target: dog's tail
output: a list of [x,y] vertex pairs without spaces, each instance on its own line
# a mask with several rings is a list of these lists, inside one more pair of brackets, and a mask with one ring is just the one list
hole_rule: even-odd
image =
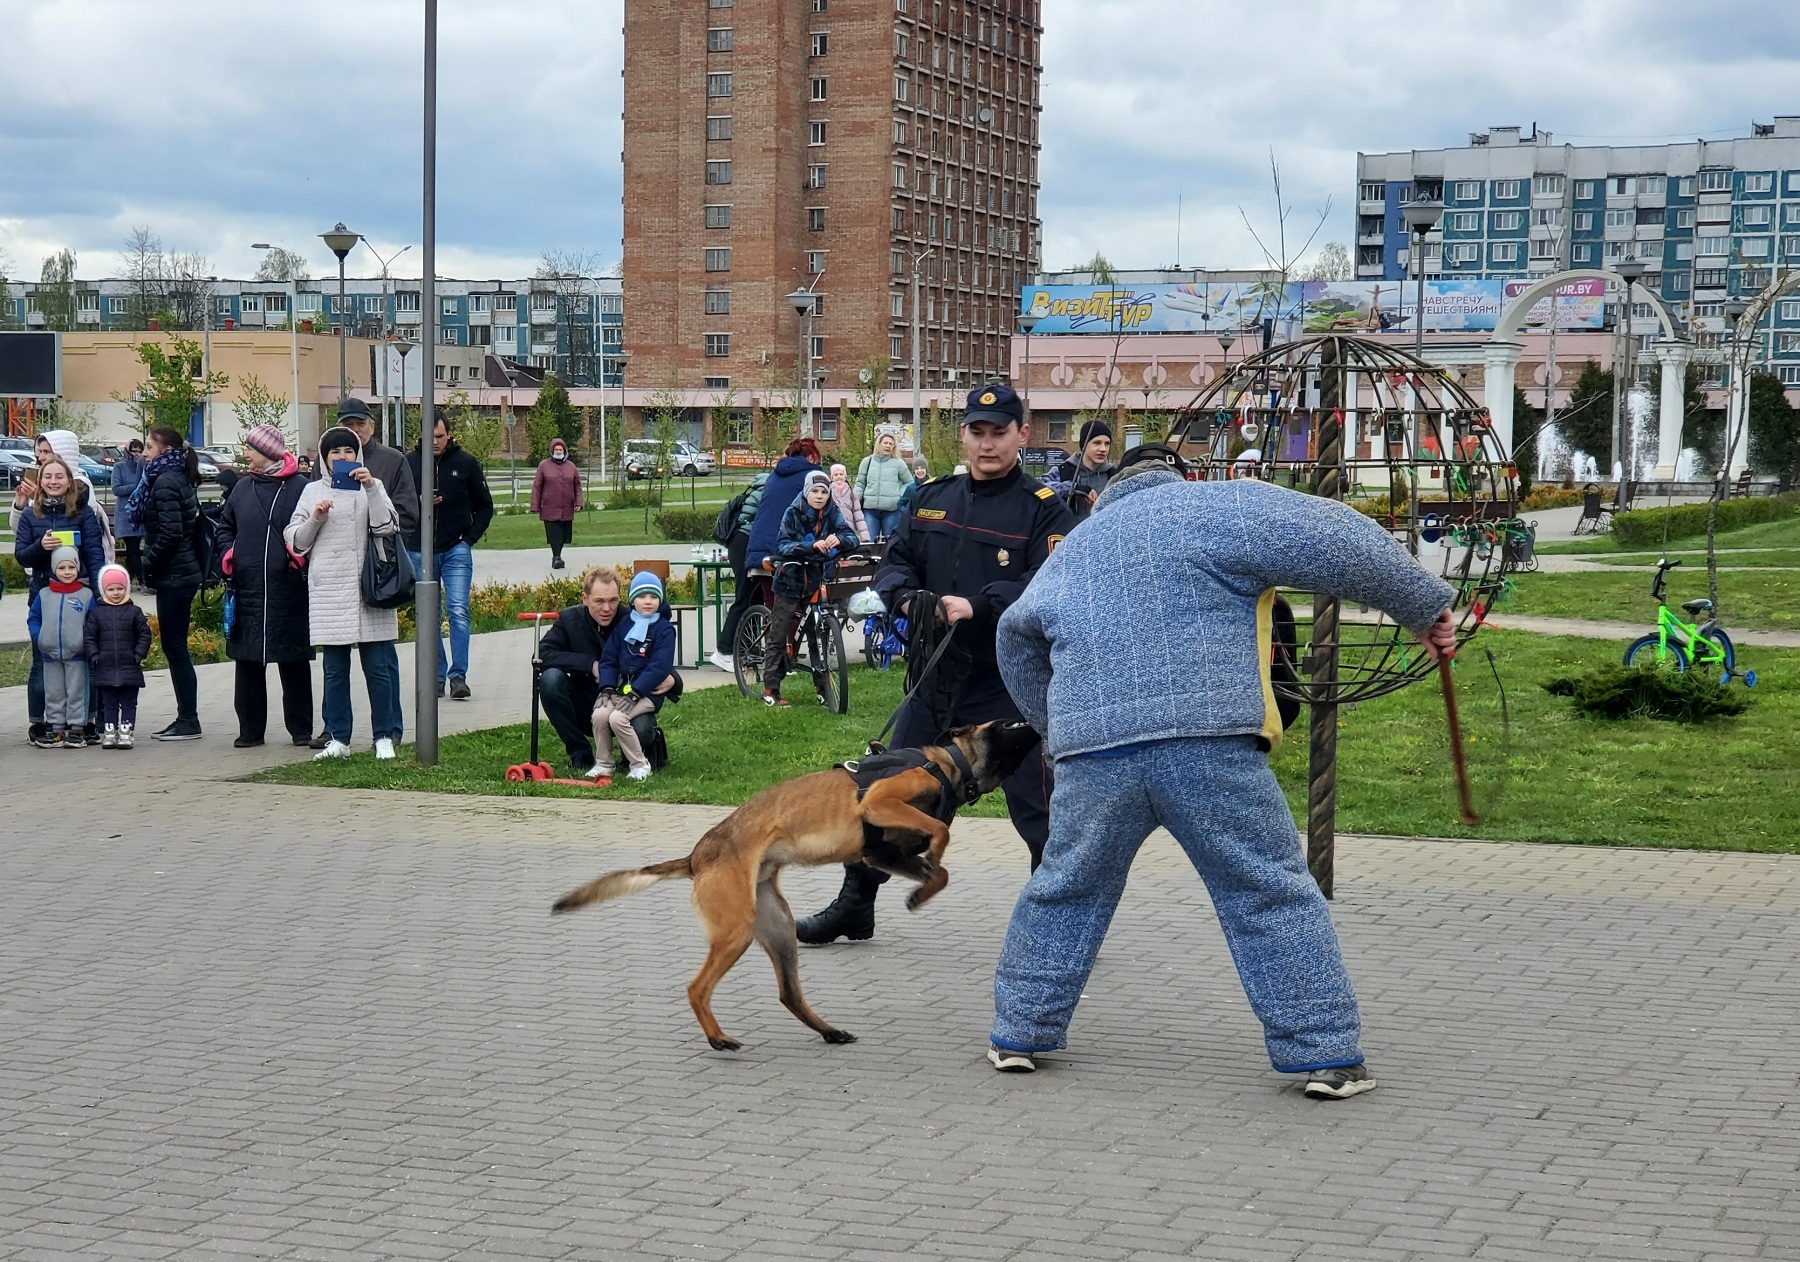
[[560,898],[552,907],[552,915],[573,911],[593,903],[602,902],[642,890],[664,879],[673,877],[692,878],[691,857],[660,863],[633,870],[624,870],[608,873]]

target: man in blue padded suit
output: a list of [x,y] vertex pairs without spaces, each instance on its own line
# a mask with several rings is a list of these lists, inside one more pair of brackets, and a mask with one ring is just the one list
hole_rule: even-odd
[[1271,610],[1276,586],[1328,593],[1380,609],[1417,634],[1433,658],[1454,646],[1453,589],[1422,567],[1378,525],[1339,503],[1251,480],[1188,482],[1176,453],[1155,445],[1130,452],[1089,519],[1056,550],[998,623],[998,665],[1023,717],[1042,733],[1055,773],[1044,860],[1018,897],[998,967],[989,1060],[1001,1071],[1030,1071],[1034,1055],[1065,1046],[1067,1029],[1141,843],[1159,824],[1171,831],[1205,882],[1275,1070],[1306,1075],[1305,1095],[1338,1100],[1373,1089],[1376,1079],[1363,1063],[1357,1004],[1324,899],[1307,871],[1293,818],[1266,760],[1283,732],[1270,682]]

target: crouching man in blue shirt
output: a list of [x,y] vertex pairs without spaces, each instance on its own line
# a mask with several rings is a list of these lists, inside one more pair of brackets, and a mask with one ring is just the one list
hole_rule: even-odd
[[1306,1075],[1305,1095],[1340,1100],[1375,1088],[1361,1050],[1358,1006],[1325,902],[1306,868],[1292,815],[1266,759],[1283,732],[1270,682],[1271,610],[1277,586],[1327,593],[1381,609],[1417,635],[1434,659],[1454,647],[1453,589],[1421,567],[1379,526],[1339,503],[1254,481],[1188,482],[1176,453],[1155,444],[1133,450],[1081,529],[1070,534],[998,623],[998,662],[1009,692],[1055,762],[1049,838],[1043,858],[1015,905],[997,972],[989,1060],[1001,1071],[1030,1071],[1034,1055],[1066,1046],[1066,1032],[1140,845],[1158,825],[1172,832],[1205,882],[1275,1070]]

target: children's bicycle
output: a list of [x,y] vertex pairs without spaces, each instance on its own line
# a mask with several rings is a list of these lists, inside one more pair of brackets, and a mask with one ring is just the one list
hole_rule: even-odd
[[[1634,641],[1625,651],[1625,665],[1662,665],[1669,662],[1677,672],[1685,672],[1691,665],[1704,670],[1716,665],[1721,668],[1720,683],[1728,683],[1735,676],[1742,678],[1746,687],[1754,687],[1758,678],[1755,670],[1736,671],[1734,645],[1715,620],[1709,617],[1697,624],[1688,622],[1671,612],[1666,605],[1667,572],[1683,563],[1664,559],[1659,562],[1650,594],[1658,601],[1657,630]],[[1714,608],[1712,600],[1701,598],[1682,603],[1682,610],[1696,619],[1711,614]]]

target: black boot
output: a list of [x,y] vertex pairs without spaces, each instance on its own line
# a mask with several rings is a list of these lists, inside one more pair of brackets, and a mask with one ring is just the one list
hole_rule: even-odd
[[802,943],[810,945],[830,944],[840,937],[855,941],[871,939],[874,929],[874,910],[876,893],[888,875],[859,862],[845,864],[845,879],[838,895],[826,908],[796,922],[796,937]]

